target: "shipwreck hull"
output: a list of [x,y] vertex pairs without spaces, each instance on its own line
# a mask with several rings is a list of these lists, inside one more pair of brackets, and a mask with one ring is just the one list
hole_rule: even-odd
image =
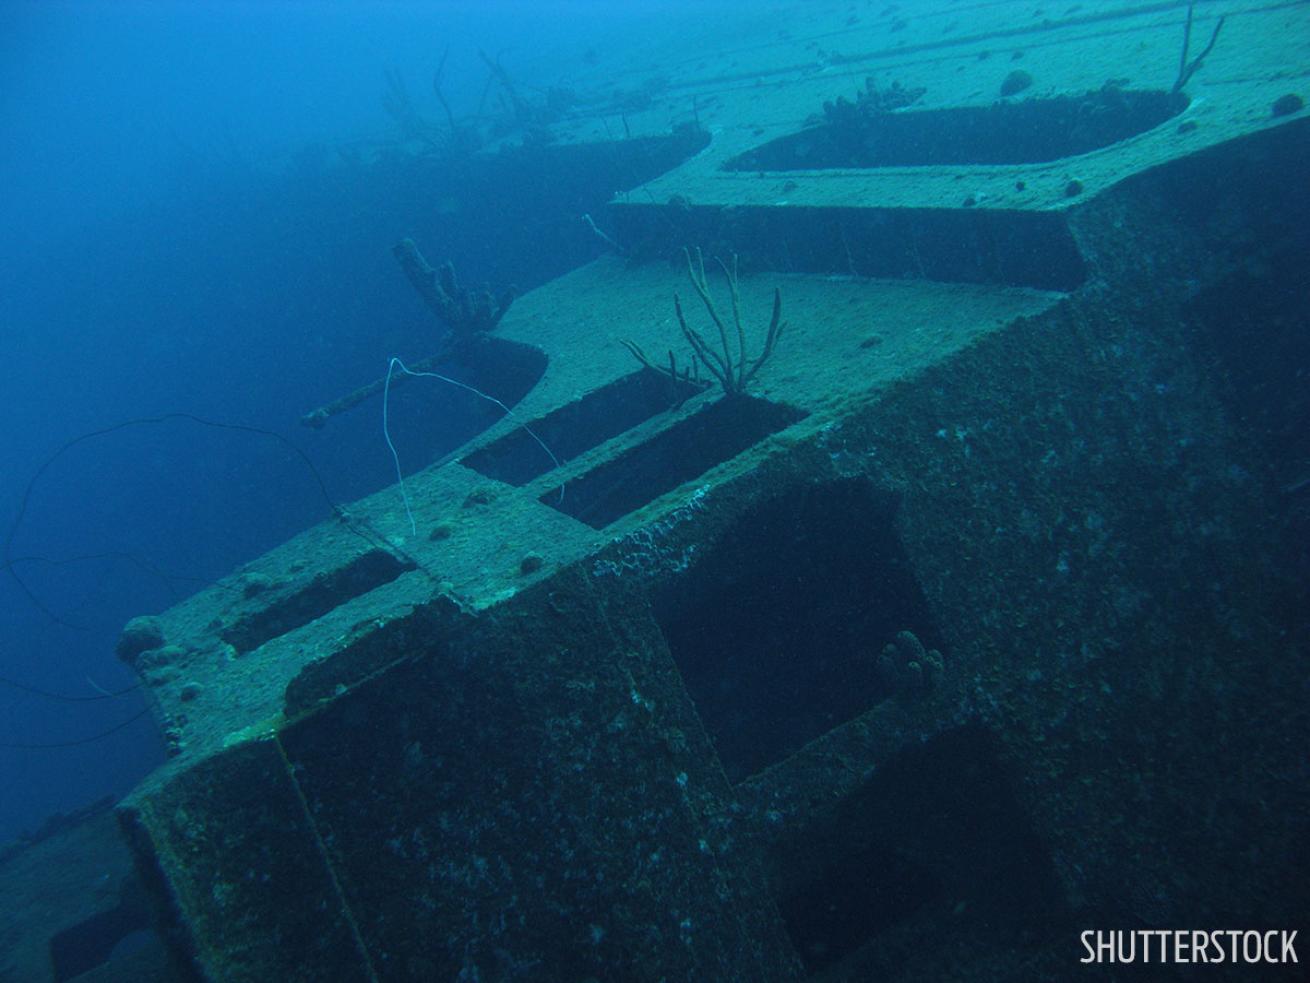
[[[1300,597],[1295,539],[1305,520],[1272,448],[1249,424],[1293,410],[1294,392],[1229,385],[1244,348],[1196,314],[1196,298],[1230,289],[1254,261],[1276,270],[1300,247],[1304,201],[1272,218],[1269,188],[1307,150],[1305,125],[1281,127],[1141,174],[1060,213],[1086,267],[1082,285],[1062,294],[1003,284],[955,285],[757,274],[742,284],[752,309],[781,281],[791,323],[746,412],[708,389],[653,408],[616,435],[576,407],[568,422],[599,434],[558,467],[512,463],[515,420],[411,481],[412,529],[391,491],[354,506],[158,619],[159,645],[135,653],[178,754],[119,808],[136,856],[167,912],[172,949],[189,975],[206,980],[630,979],[781,980],[940,973],[966,959],[975,977],[1041,978],[1076,959],[1078,925],[1285,923],[1310,900],[1291,875],[1310,840],[1297,736],[1307,732],[1305,700],[1279,681],[1297,641],[1284,628]],[[569,345],[594,334],[567,313],[607,294],[631,309],[680,287],[676,268],[625,270],[606,259],[520,300],[503,330],[552,356],[544,382],[515,413],[535,421],[627,377],[635,366],[607,353],[553,385]],[[1177,192],[1259,162],[1220,214]],[[700,469],[664,489],[647,483],[668,461],[692,459]],[[1284,315],[1305,319],[1295,284],[1270,284]],[[1237,264],[1233,235],[1255,223],[1263,237]],[[656,347],[669,315],[660,309],[643,329]]]

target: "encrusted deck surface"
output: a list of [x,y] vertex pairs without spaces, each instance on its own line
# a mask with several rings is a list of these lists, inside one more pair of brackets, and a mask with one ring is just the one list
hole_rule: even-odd
[[1310,52],[1304,3],[1227,0],[1196,4],[1190,57],[1201,53],[1219,17],[1226,18],[1219,41],[1186,87],[1192,104],[1172,125],[1092,154],[1040,165],[928,167],[755,173],[724,170],[730,159],[810,125],[827,101],[854,99],[870,76],[883,90],[895,83],[926,91],[905,113],[997,103],[1005,77],[1015,69],[1029,73],[1033,84],[1012,99],[1088,94],[1111,84],[1139,90],[1171,90],[1177,77],[1188,4],[1181,2],[1130,4],[1114,1],[1028,8],[1009,2],[921,5],[855,5],[843,3],[708,6],[694,21],[660,18],[597,49],[595,65],[570,65],[571,84],[594,100],[595,115],[561,128],[561,140],[612,140],[626,128],[633,135],[665,132],[670,126],[697,121],[713,135],[710,145],[690,162],[625,195],[623,203],[641,206],[681,197],[701,206],[954,208],[971,195],[981,208],[1036,210],[1070,207],[1065,187],[1074,178],[1093,194],[1126,177],[1271,124],[1270,106],[1296,85]]
[[[758,376],[751,395],[798,409],[806,417],[597,530],[553,508],[561,483],[566,504],[574,480],[698,413],[722,395],[715,387],[681,405],[656,411],[645,421],[518,488],[483,477],[459,462],[472,451],[641,368],[619,341],[631,338],[650,351],[684,347],[673,315],[672,294],[690,292],[685,273],[667,265],[628,269],[618,260],[603,259],[519,299],[497,335],[542,349],[550,360],[540,382],[508,417],[449,460],[405,479],[415,525],[411,528],[399,487],[347,506],[344,515],[299,535],[215,586],[188,599],[158,618],[166,645],[145,655],[145,672],[184,758],[192,758],[274,725],[284,708],[287,685],[310,665],[364,644],[362,638],[444,595],[450,607],[477,610],[509,600],[518,590],[600,550],[608,541],[667,518],[697,492],[758,466],[758,462],[823,430],[897,383],[905,382],[1016,319],[1038,315],[1058,300],[1058,295],[1018,288],[764,275],[743,279],[742,304],[754,345],[762,338],[774,285],[783,290],[786,325],[776,356]],[[529,555],[541,559],[537,570],[522,569]],[[725,314],[728,291],[716,280]],[[702,312],[689,307],[690,316],[709,324]],[[934,432],[945,420],[926,423]]]

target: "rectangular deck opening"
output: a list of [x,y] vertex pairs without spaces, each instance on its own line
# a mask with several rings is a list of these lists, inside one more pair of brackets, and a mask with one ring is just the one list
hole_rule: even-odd
[[555,464],[532,435],[536,435],[560,461],[571,459],[701,392],[704,384],[680,380],[676,382],[652,371],[642,370],[619,379],[520,427],[490,444],[464,457],[460,462],[486,477],[518,486],[525,484],[553,468]]
[[601,465],[566,486],[563,496],[558,486],[539,498],[541,502],[599,529],[749,448],[760,440],[804,418],[808,414],[793,407],[743,395],[735,395],[717,401],[637,447]]
[[318,574],[303,588],[272,602],[267,606],[240,619],[222,633],[223,639],[242,654],[254,650],[268,641],[310,623],[341,605],[395,579],[414,566],[403,562],[386,551],[375,549],[361,555],[343,567]]

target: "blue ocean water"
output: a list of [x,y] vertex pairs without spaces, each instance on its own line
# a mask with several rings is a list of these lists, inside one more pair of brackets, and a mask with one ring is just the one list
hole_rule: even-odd
[[[318,477],[336,502],[351,499],[393,480],[374,407],[321,433],[297,426],[301,414],[381,375],[392,354],[415,360],[433,352],[437,327],[397,270],[389,249],[400,237],[422,233],[430,255],[454,255],[465,280],[531,287],[596,253],[599,244],[580,226],[555,248],[506,249],[506,229],[552,191],[526,186],[522,199],[449,202],[397,172],[387,188],[358,179],[345,158],[396,139],[396,125],[383,108],[389,73],[404,81],[422,112],[441,119],[428,82],[440,67],[442,94],[458,114],[475,113],[487,81],[482,49],[511,64],[554,42],[569,43],[570,20],[584,16],[620,31],[643,5],[397,4],[19,2],[0,8],[0,172],[4,217],[0,230],[0,362],[4,367],[0,525],[20,520],[8,549],[15,573],[0,582],[0,842],[32,828],[50,814],[123,792],[160,759],[160,744],[139,693],[100,698],[134,685],[132,674],[113,657],[114,639],[126,618],[163,608],[330,513]],[[425,423],[397,435],[412,462],[442,443],[448,405],[440,394],[413,394],[409,409]],[[136,424],[60,449],[83,434],[173,413],[280,433],[303,448],[319,474],[276,438],[178,419]],[[603,202],[613,188],[568,191]]]

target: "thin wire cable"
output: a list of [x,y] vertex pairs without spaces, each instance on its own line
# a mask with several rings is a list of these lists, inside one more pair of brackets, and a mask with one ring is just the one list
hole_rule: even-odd
[[65,741],[44,743],[30,742],[0,742],[0,748],[11,750],[53,750],[70,748],[94,743],[126,728],[147,714],[151,712],[151,706],[147,705],[143,709],[110,729],[82,738]]
[[1,565],[10,575],[32,604],[53,622],[76,631],[87,631],[89,627],[71,622],[57,614],[39,599],[15,569],[15,564],[33,558],[27,557],[17,558],[13,557],[13,546],[19,529],[26,515],[34,487],[41,478],[60,457],[81,443],[137,426],[156,425],[175,420],[184,420],[208,427],[260,435],[273,438],[297,455],[309,470],[333,513],[340,514],[340,509],[332,498],[321,475],[306,453],[284,436],[274,431],[246,425],[214,421],[184,412],[174,412],[157,416],[130,419],[104,428],[84,433],[67,441],[45,460],[29,479],[21,498],[18,510],[5,538]]
[[[435,372],[410,370],[400,358],[392,356],[389,361],[383,389],[382,423],[384,439],[392,456],[402,500],[412,533],[417,535],[417,528],[405,482],[398,453],[389,432],[389,393],[393,373],[398,367],[401,372],[412,377],[430,377],[465,390],[496,405],[510,418],[516,421],[546,453],[558,469],[563,465],[543,440],[503,402],[469,385]],[[560,493],[562,502],[564,489],[561,484]]]
[[[17,571],[18,564],[37,562],[57,565],[101,559],[128,560],[160,578],[171,588],[171,579],[184,580],[212,585],[218,583],[202,578],[170,577],[137,555],[121,551],[111,551],[59,559],[35,555],[13,556],[13,548],[18,532],[28,511],[34,487],[58,459],[78,445],[129,428],[162,424],[174,420],[183,420],[203,426],[273,438],[298,456],[312,476],[331,512],[344,519],[350,518],[333,499],[320,472],[305,452],[283,435],[263,428],[211,420],[182,411],[157,416],[135,418],[79,435],[60,445],[34,472],[25,486],[17,512],[4,540],[0,562],[32,604],[54,623],[73,630],[86,631],[91,629],[58,615],[36,596]],[[0,676],[0,684],[22,692],[60,702],[81,703],[120,698],[139,691],[149,692],[141,682],[117,691],[102,691],[96,695],[78,696],[55,692]],[[145,708],[111,728],[83,738],[54,742],[0,742],[0,748],[11,750],[50,750],[77,747],[97,742],[126,728],[151,711],[148,702]],[[352,519],[350,530],[374,547],[381,539]]]
[[95,695],[75,696],[51,691],[17,681],[4,676],[0,676],[0,685],[4,685],[20,691],[55,701],[76,703],[91,702],[118,698],[140,690],[144,684],[140,682],[120,690],[112,691],[101,691]]

